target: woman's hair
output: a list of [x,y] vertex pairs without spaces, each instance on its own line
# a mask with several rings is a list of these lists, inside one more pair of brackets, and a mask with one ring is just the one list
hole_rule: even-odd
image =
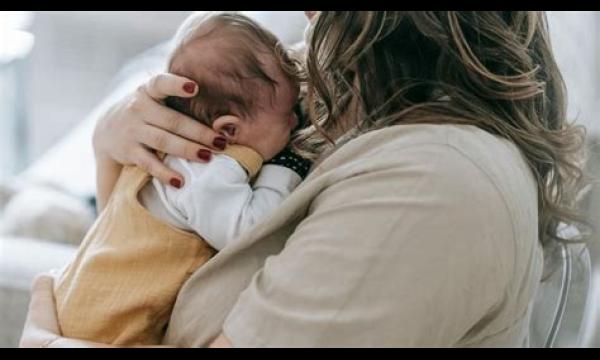
[[566,224],[583,228],[587,223],[577,209],[577,198],[584,185],[582,148],[586,130],[565,120],[566,90],[552,52],[545,14],[541,12],[507,11],[473,12],[457,12],[347,11],[343,12],[319,12],[308,31],[306,68],[309,116],[312,125],[299,132],[295,142],[297,150],[305,156],[315,158],[319,154],[367,131],[395,124],[444,123],[473,125],[514,142],[523,154],[537,182],[539,219],[539,237],[543,245],[566,240],[560,233],[559,228]]
[[[235,12],[205,12],[194,14],[184,21],[174,38],[174,47],[168,60],[167,70],[172,73],[189,78],[197,83],[199,88],[198,92],[193,98],[168,97],[165,101],[166,105],[211,126],[214,119],[219,116],[229,114],[234,109],[241,114],[252,114],[266,100],[273,98],[278,83],[272,71],[267,70],[265,62],[270,62],[280,69],[284,77],[297,87],[299,83],[298,60],[293,57],[273,34],[248,17]],[[211,48],[218,46],[218,56],[204,54]]]

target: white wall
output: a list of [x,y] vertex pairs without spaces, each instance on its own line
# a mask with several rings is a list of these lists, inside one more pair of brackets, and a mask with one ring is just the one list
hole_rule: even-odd
[[[585,212],[592,225],[600,229],[600,187],[598,186],[600,178],[600,144],[597,137],[600,136],[600,65],[600,12],[549,12],[549,25],[556,57],[566,82],[569,99],[568,113],[572,118],[576,116],[578,121],[584,124],[588,130],[588,139],[595,146],[588,148],[588,159],[587,173],[596,183],[591,192],[586,196],[583,204]],[[592,262],[596,272],[600,274],[600,237],[596,233],[589,243]]]
[[600,107],[600,12],[571,11],[565,12],[553,11],[548,13],[549,28],[556,58],[566,83],[568,94],[568,114],[570,118],[575,118],[586,126],[589,132],[595,134],[600,134],[600,122],[598,118]]
[[134,55],[171,37],[178,26],[190,12],[179,11],[103,12],[61,11],[63,12],[36,12],[30,30],[35,36],[35,44],[29,60],[29,67],[27,87],[29,157],[34,160],[82,120],[97,103],[105,96],[110,80],[124,63]]

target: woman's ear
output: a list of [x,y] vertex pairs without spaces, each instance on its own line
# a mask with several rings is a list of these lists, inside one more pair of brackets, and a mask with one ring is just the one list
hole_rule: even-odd
[[218,118],[214,121],[212,127],[214,131],[226,137],[229,143],[236,143],[239,137],[241,123],[241,119],[239,117],[231,115],[226,115]]

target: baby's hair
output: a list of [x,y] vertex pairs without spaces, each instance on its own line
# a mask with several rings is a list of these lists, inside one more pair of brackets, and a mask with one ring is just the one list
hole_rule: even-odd
[[[170,97],[165,100],[166,105],[211,126],[216,117],[234,112],[243,116],[252,114],[261,107],[265,100],[272,101],[276,91],[277,81],[265,71],[263,58],[274,63],[294,86],[298,87],[301,80],[300,62],[291,55],[273,34],[248,17],[234,12],[210,12],[189,17],[179,29],[175,37],[175,45],[168,62],[168,72],[189,78],[198,83],[199,91],[193,98]],[[219,59],[204,56],[201,49],[216,45],[219,49]],[[198,54],[188,54],[188,61],[180,58],[190,47],[196,47]]]

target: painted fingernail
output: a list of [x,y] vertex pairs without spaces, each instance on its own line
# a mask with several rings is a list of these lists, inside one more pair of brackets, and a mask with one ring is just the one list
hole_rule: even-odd
[[183,85],[183,90],[188,93],[191,94],[193,94],[195,90],[196,86],[195,83],[191,82],[188,82]]
[[213,144],[216,148],[220,150],[224,150],[227,144],[227,140],[225,138],[221,137],[218,137],[214,139]]
[[211,152],[208,150],[204,149],[200,149],[197,153],[198,158],[200,158],[200,159],[208,162],[211,158]]
[[181,188],[181,180],[180,180],[176,178],[172,178],[170,181],[170,184],[174,187],[179,188],[177,189]]
[[231,136],[234,136],[235,134],[235,126],[231,124],[227,124],[223,126],[223,130],[228,134]]

